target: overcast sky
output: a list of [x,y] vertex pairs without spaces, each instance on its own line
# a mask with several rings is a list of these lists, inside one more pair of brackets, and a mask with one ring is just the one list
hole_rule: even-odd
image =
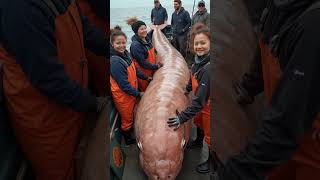
[[[113,8],[123,8],[134,7],[138,7],[153,6],[153,4],[154,0],[110,0],[110,7]],[[173,0],[160,0],[160,3],[164,6],[173,6]],[[193,4],[194,2],[194,0],[182,0],[182,5],[185,4]],[[209,0],[205,0],[206,3],[208,3],[209,3]],[[197,2],[200,0],[196,0],[196,5],[197,7]],[[208,8],[206,9],[211,9],[209,8],[207,7]],[[208,5],[206,4],[206,6]]]

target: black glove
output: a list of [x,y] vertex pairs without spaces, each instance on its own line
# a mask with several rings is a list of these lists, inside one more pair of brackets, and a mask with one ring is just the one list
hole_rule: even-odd
[[234,97],[236,102],[241,105],[245,105],[252,104],[254,101],[254,97],[249,95],[248,91],[240,84],[242,83],[235,82],[234,84],[233,82],[232,89],[233,87]]
[[176,109],[176,112],[177,116],[173,118],[169,118],[167,122],[168,126],[170,127],[175,126],[174,130],[180,129],[178,128],[186,121],[184,121],[181,119],[180,119],[178,115],[179,115],[178,111]]
[[157,65],[158,65],[158,69],[161,69],[159,68],[163,67],[163,65],[160,61]]
[[96,112],[101,112],[105,106],[106,106],[108,102],[108,98],[106,97],[97,97],[96,100]]

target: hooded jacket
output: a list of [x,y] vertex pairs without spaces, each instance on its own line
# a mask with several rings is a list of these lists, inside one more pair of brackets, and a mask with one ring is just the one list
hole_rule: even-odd
[[[274,0],[270,1],[264,18],[262,29],[262,33],[265,40],[270,43],[271,38],[275,35],[279,34],[284,28],[289,27],[288,31],[283,35],[278,43],[278,51],[275,55],[279,57],[279,62],[282,73],[281,79],[278,86],[273,94],[270,105],[267,106],[263,114],[263,122],[262,126],[257,132],[255,136],[248,144],[242,152],[228,160],[223,168],[218,169],[220,180],[229,179],[227,180],[245,179],[249,180],[260,179],[264,179],[269,171],[283,162],[290,159],[298,148],[305,133],[311,130],[315,118],[319,111],[319,98],[320,87],[319,82],[320,72],[318,67],[320,66],[319,61],[320,53],[318,45],[320,41],[319,33],[320,31],[320,26],[318,22],[320,18],[320,7],[309,11],[304,13],[314,1],[308,0],[294,0],[290,1]],[[301,18],[302,12],[304,14]]]
[[210,29],[210,15],[207,11],[207,10],[206,8],[204,12],[197,11],[194,15],[192,19],[192,25],[196,24],[197,23],[202,23],[209,27]]
[[151,14],[151,22],[155,25],[159,25],[164,24],[165,20],[166,22],[168,18],[168,15],[166,10],[160,3],[160,7],[158,8],[156,8],[156,7],[152,9]]
[[[178,115],[179,119],[183,122],[193,118],[196,114],[202,110],[202,109],[206,104],[207,103],[210,96],[210,75],[208,71],[208,67],[207,65],[210,61],[210,53],[200,57],[199,56],[195,56],[195,62],[192,67],[191,70],[192,75],[196,74],[197,72],[196,79],[197,80],[199,85],[192,100],[191,105],[185,110]],[[186,89],[189,93],[192,89],[191,78],[186,88]]]
[[[111,55],[110,64],[110,72],[111,76],[117,83],[120,88],[126,93],[135,97],[138,97],[140,92],[136,89],[132,87],[128,80],[128,78],[127,67],[131,65],[133,62],[130,53],[126,50],[124,54],[121,54],[116,51],[111,46],[110,51],[110,57]],[[136,68],[137,77],[141,79],[147,80],[149,78],[144,74],[140,71],[140,70]],[[127,64],[124,63],[123,60],[126,61]]]
[[180,10],[180,11],[175,10],[172,15],[171,24],[173,33],[179,35],[186,35],[190,27],[191,23],[191,19],[188,11],[186,11],[182,6]]
[[152,48],[153,46],[150,38],[148,37],[146,37],[146,41],[148,42],[145,42],[142,40],[136,35],[135,34],[132,38],[132,43],[130,47],[130,51],[132,56],[138,63],[141,67],[147,69],[156,70],[158,69],[158,65],[156,64],[152,64],[146,60],[148,57],[148,50]]

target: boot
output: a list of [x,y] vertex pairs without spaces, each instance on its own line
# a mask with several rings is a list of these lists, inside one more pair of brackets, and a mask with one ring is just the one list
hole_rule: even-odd
[[187,146],[188,149],[192,149],[201,148],[203,147],[204,131],[201,129],[197,127],[197,136],[195,140],[189,144]]
[[128,146],[132,144],[135,144],[136,142],[136,140],[135,139],[131,137],[131,132],[129,131],[122,131],[123,136],[125,141],[125,144]]
[[210,153],[209,156],[207,160],[203,163],[199,164],[196,168],[196,171],[201,174],[205,174],[210,172]]
[[205,162],[200,164],[196,167],[196,171],[201,174],[205,174],[210,172],[210,164],[208,159],[206,162],[205,160]]

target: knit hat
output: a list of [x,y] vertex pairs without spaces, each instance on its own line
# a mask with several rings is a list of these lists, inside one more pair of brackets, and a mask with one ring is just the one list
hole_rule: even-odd
[[198,7],[201,3],[202,4],[205,6],[205,1],[204,0],[200,0],[198,3]]
[[136,35],[136,33],[137,33],[139,28],[143,25],[147,26],[146,25],[143,21],[138,21],[136,22],[131,25],[132,29]]

